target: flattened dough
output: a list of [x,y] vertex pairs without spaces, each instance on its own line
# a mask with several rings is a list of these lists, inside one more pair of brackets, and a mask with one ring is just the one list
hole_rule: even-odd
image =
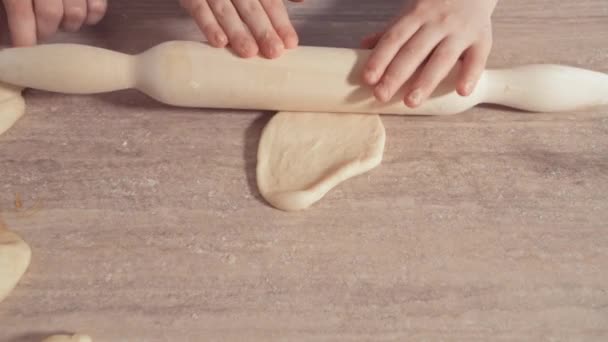
[[25,112],[25,101],[21,94],[22,88],[0,83],[0,135],[9,129]]
[[0,303],[4,300],[14,288],[25,272],[30,263],[31,255],[30,247],[16,234],[3,228],[0,221]]
[[47,338],[42,341],[43,342],[92,342],[92,338],[87,335],[80,334],[76,334],[74,335],[54,335]]
[[385,130],[379,115],[319,113],[281,112],[272,118],[263,131],[258,150],[257,182],[260,193],[270,204],[279,209],[287,211],[294,211],[304,209],[321,199],[328,191],[346,179],[369,171],[381,163],[385,142]]

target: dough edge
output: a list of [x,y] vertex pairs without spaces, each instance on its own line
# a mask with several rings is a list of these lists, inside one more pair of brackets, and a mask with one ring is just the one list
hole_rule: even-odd
[[14,125],[25,113],[25,101],[21,93],[23,89],[22,88],[0,83],[0,136]]
[[[383,123],[379,114],[354,114],[357,115],[366,115],[375,117],[376,123],[380,129],[377,143],[372,146],[364,155],[364,159],[358,158],[344,161],[340,166],[323,176],[309,188],[296,191],[275,192],[270,189],[266,189],[263,185],[265,182],[261,179],[264,175],[264,168],[269,166],[260,162],[267,152],[262,150],[265,134],[272,120],[264,127],[258,148],[256,172],[256,179],[259,192],[265,200],[274,207],[281,210],[290,212],[295,211],[299,211],[308,208],[321,199],[332,189],[341,183],[348,179],[368,172],[382,163],[386,140],[386,132]],[[274,116],[281,115],[298,115],[297,112],[279,112]],[[322,115],[346,115],[341,113],[316,113]]]
[[20,236],[13,232],[0,227],[0,266],[6,268],[0,271],[0,303],[9,296],[25,273],[31,261],[31,248]]

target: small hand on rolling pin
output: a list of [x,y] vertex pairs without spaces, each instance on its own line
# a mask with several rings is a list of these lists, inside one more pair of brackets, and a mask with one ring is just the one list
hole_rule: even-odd
[[107,0],[2,0],[6,14],[12,44],[15,46],[31,46],[42,40],[49,38],[60,29],[71,32],[77,31],[84,25],[93,25],[99,22],[105,14],[107,6]]
[[[180,0],[180,4],[189,12],[205,35],[212,46],[219,47],[224,47],[229,44],[240,57],[246,58],[255,56],[259,53],[266,58],[277,58],[287,49],[295,48],[298,44],[298,37],[291,23],[285,6],[282,0]],[[290,0],[294,2],[300,2],[303,0]]]
[[484,70],[492,44],[491,15],[499,0],[409,0],[402,12],[383,31],[369,36],[362,41],[363,48],[374,48],[365,67],[363,78],[365,82],[374,87],[374,95],[381,101],[387,102],[404,86],[404,103],[410,107],[417,107],[431,95],[437,86],[453,68],[460,58],[463,65],[457,78],[457,90],[460,95],[466,96],[472,93]]

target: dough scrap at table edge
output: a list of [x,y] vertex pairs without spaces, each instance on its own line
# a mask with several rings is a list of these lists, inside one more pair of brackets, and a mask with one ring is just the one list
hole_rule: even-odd
[[25,101],[22,95],[22,88],[10,85],[0,83],[0,135],[1,135],[10,129],[25,113]]
[[14,266],[0,271],[0,272],[4,276],[0,278],[0,303],[7,298],[17,285],[25,273],[31,261],[31,249],[27,243],[16,233],[9,230],[2,223],[0,226],[0,258],[7,258],[4,260],[0,260],[0,265]]

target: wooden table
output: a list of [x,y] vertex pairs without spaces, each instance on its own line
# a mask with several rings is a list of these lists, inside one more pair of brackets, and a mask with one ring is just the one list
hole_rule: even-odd
[[[287,214],[271,208],[262,201],[255,185],[256,152],[260,131],[272,113],[182,109],[163,106],[132,90],[97,96],[68,96],[29,91],[27,115],[0,139],[0,212],[6,223],[25,238],[34,250],[31,267],[13,294],[0,305],[0,341],[29,342],[56,331],[89,332],[97,342],[329,340],[608,341],[608,109],[560,114],[530,114],[495,108],[480,108],[452,117],[384,117],[388,140],[383,165],[370,173],[344,183],[308,211]],[[567,64],[608,72],[608,3],[604,0],[566,1],[550,0],[504,0],[495,13],[495,46],[489,66],[496,67],[538,62]],[[112,1],[110,14],[100,26],[82,35],[62,35],[57,40],[87,43],[127,52],[137,52],[169,39],[201,39],[194,25],[171,0],[133,1]],[[290,7],[304,44],[355,47],[361,35],[380,28],[396,9],[398,1],[313,1]],[[15,193],[21,197],[22,209],[15,209]]]

